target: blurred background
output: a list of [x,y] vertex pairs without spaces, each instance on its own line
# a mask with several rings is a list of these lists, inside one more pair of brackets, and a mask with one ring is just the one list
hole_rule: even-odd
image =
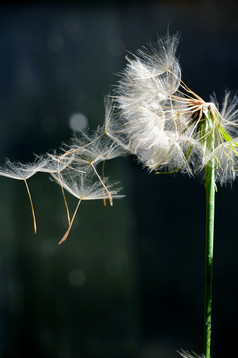
[[[126,198],[114,202],[114,206],[105,208],[101,202],[83,203],[79,210],[70,235],[63,245],[57,246],[68,226],[60,188],[49,180],[47,175],[40,174],[29,180],[37,218],[38,232],[35,236],[29,202],[23,182],[0,178],[0,357],[7,358],[23,357],[46,358],[176,358],[178,348],[202,352],[203,324],[205,217],[205,197],[202,178],[192,179],[182,175],[168,176],[149,175],[133,158],[120,158],[106,165],[106,173],[112,180],[121,181]],[[4,164],[6,157],[13,161],[29,162],[35,159],[33,153],[40,154],[68,142],[75,129],[94,129],[104,121],[104,96],[112,90],[118,79],[117,74],[124,68],[126,51],[134,52],[144,44],[166,34],[168,24],[171,33],[179,31],[182,39],[177,53],[181,62],[183,81],[206,101],[214,90],[221,103],[225,89],[238,90],[238,9],[236,1],[171,1],[87,1],[62,3],[38,1],[34,4],[9,2],[0,6],[0,165]],[[233,355],[236,349],[238,314],[238,266],[237,253],[238,247],[237,218],[238,183],[218,189],[216,207],[212,357],[221,358]],[[75,198],[67,197],[72,211],[76,204]]]

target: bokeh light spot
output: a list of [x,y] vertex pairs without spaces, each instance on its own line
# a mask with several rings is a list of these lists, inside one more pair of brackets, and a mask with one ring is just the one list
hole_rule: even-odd
[[85,130],[87,128],[88,124],[88,120],[87,118],[84,114],[80,113],[73,113],[69,119],[69,125],[71,129],[75,131],[80,130]]

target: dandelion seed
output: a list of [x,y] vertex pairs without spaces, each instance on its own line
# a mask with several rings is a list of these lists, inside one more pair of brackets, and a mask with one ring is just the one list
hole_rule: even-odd
[[[99,127],[96,131],[89,135],[82,133],[80,137],[73,138],[72,143],[70,144],[68,152],[75,151],[74,162],[77,162],[77,159],[81,164],[81,161],[84,157],[86,162],[88,161],[92,162],[96,164],[103,161],[108,160],[115,158],[119,156],[125,155],[125,151],[117,144],[106,135],[104,133],[104,128]],[[67,152],[64,154],[67,155]]]
[[[98,200],[100,199],[105,200],[108,196],[108,192],[104,190],[105,188],[101,186],[100,182],[96,181],[93,174],[94,173],[89,171],[87,174],[83,173],[75,176],[75,172],[67,173],[62,173],[56,174],[52,173],[52,176],[58,184],[64,188],[67,191],[74,196],[79,200],[71,220],[68,228],[65,234],[58,244],[60,244],[66,240],[70,231],[77,212],[80,204],[84,200]],[[121,198],[124,196],[118,194],[120,189],[116,188],[115,185],[107,184],[107,189],[110,193],[110,198]],[[108,183],[107,182],[107,178],[104,178],[104,182]]]
[[[47,153],[44,164],[40,169],[39,171],[49,173],[55,173],[59,174],[62,171],[69,167],[72,162],[73,158],[73,155],[71,155],[64,157],[59,156],[59,155]],[[61,185],[61,190],[66,210],[67,219],[69,224],[70,224],[70,215],[68,206],[66,198],[63,187]]]
[[82,200],[83,199],[79,199],[79,200],[73,215],[72,218],[69,223],[69,226],[66,232],[60,241],[59,244],[60,245],[66,240],[69,234],[73,223],[78,210],[80,204]]
[[27,180],[41,170],[41,169],[45,164],[44,160],[39,160],[29,164],[23,164],[18,162],[14,163],[9,160],[6,160],[6,162],[5,167],[0,168],[0,176],[4,176],[10,178],[18,180],[23,180],[26,187],[27,193],[29,198],[32,214],[33,219],[34,233],[38,232],[37,231],[36,219],[35,214],[33,202],[29,187],[27,183]]

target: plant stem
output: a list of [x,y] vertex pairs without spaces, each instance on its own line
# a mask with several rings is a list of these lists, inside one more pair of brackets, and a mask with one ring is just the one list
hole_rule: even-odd
[[[206,239],[205,262],[205,298],[204,321],[204,352],[206,358],[210,358],[211,338],[211,318],[212,296],[212,282],[213,260],[214,233],[215,202],[215,161],[213,157],[207,166],[206,165],[205,172],[205,177],[206,199]],[[209,143],[210,150],[214,148],[214,131],[212,128]],[[207,121],[212,121],[211,116]],[[212,124],[210,128],[213,126]]]

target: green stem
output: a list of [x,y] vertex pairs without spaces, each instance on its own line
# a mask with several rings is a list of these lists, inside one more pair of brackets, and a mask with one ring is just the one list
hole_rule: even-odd
[[[211,338],[211,319],[212,297],[212,281],[213,259],[214,228],[215,206],[215,171],[214,167],[215,163],[214,157],[205,168],[205,177],[206,199],[206,241],[205,264],[205,299],[204,322],[204,352],[206,358],[210,358]],[[209,148],[214,147],[214,129],[212,132],[209,143]]]

